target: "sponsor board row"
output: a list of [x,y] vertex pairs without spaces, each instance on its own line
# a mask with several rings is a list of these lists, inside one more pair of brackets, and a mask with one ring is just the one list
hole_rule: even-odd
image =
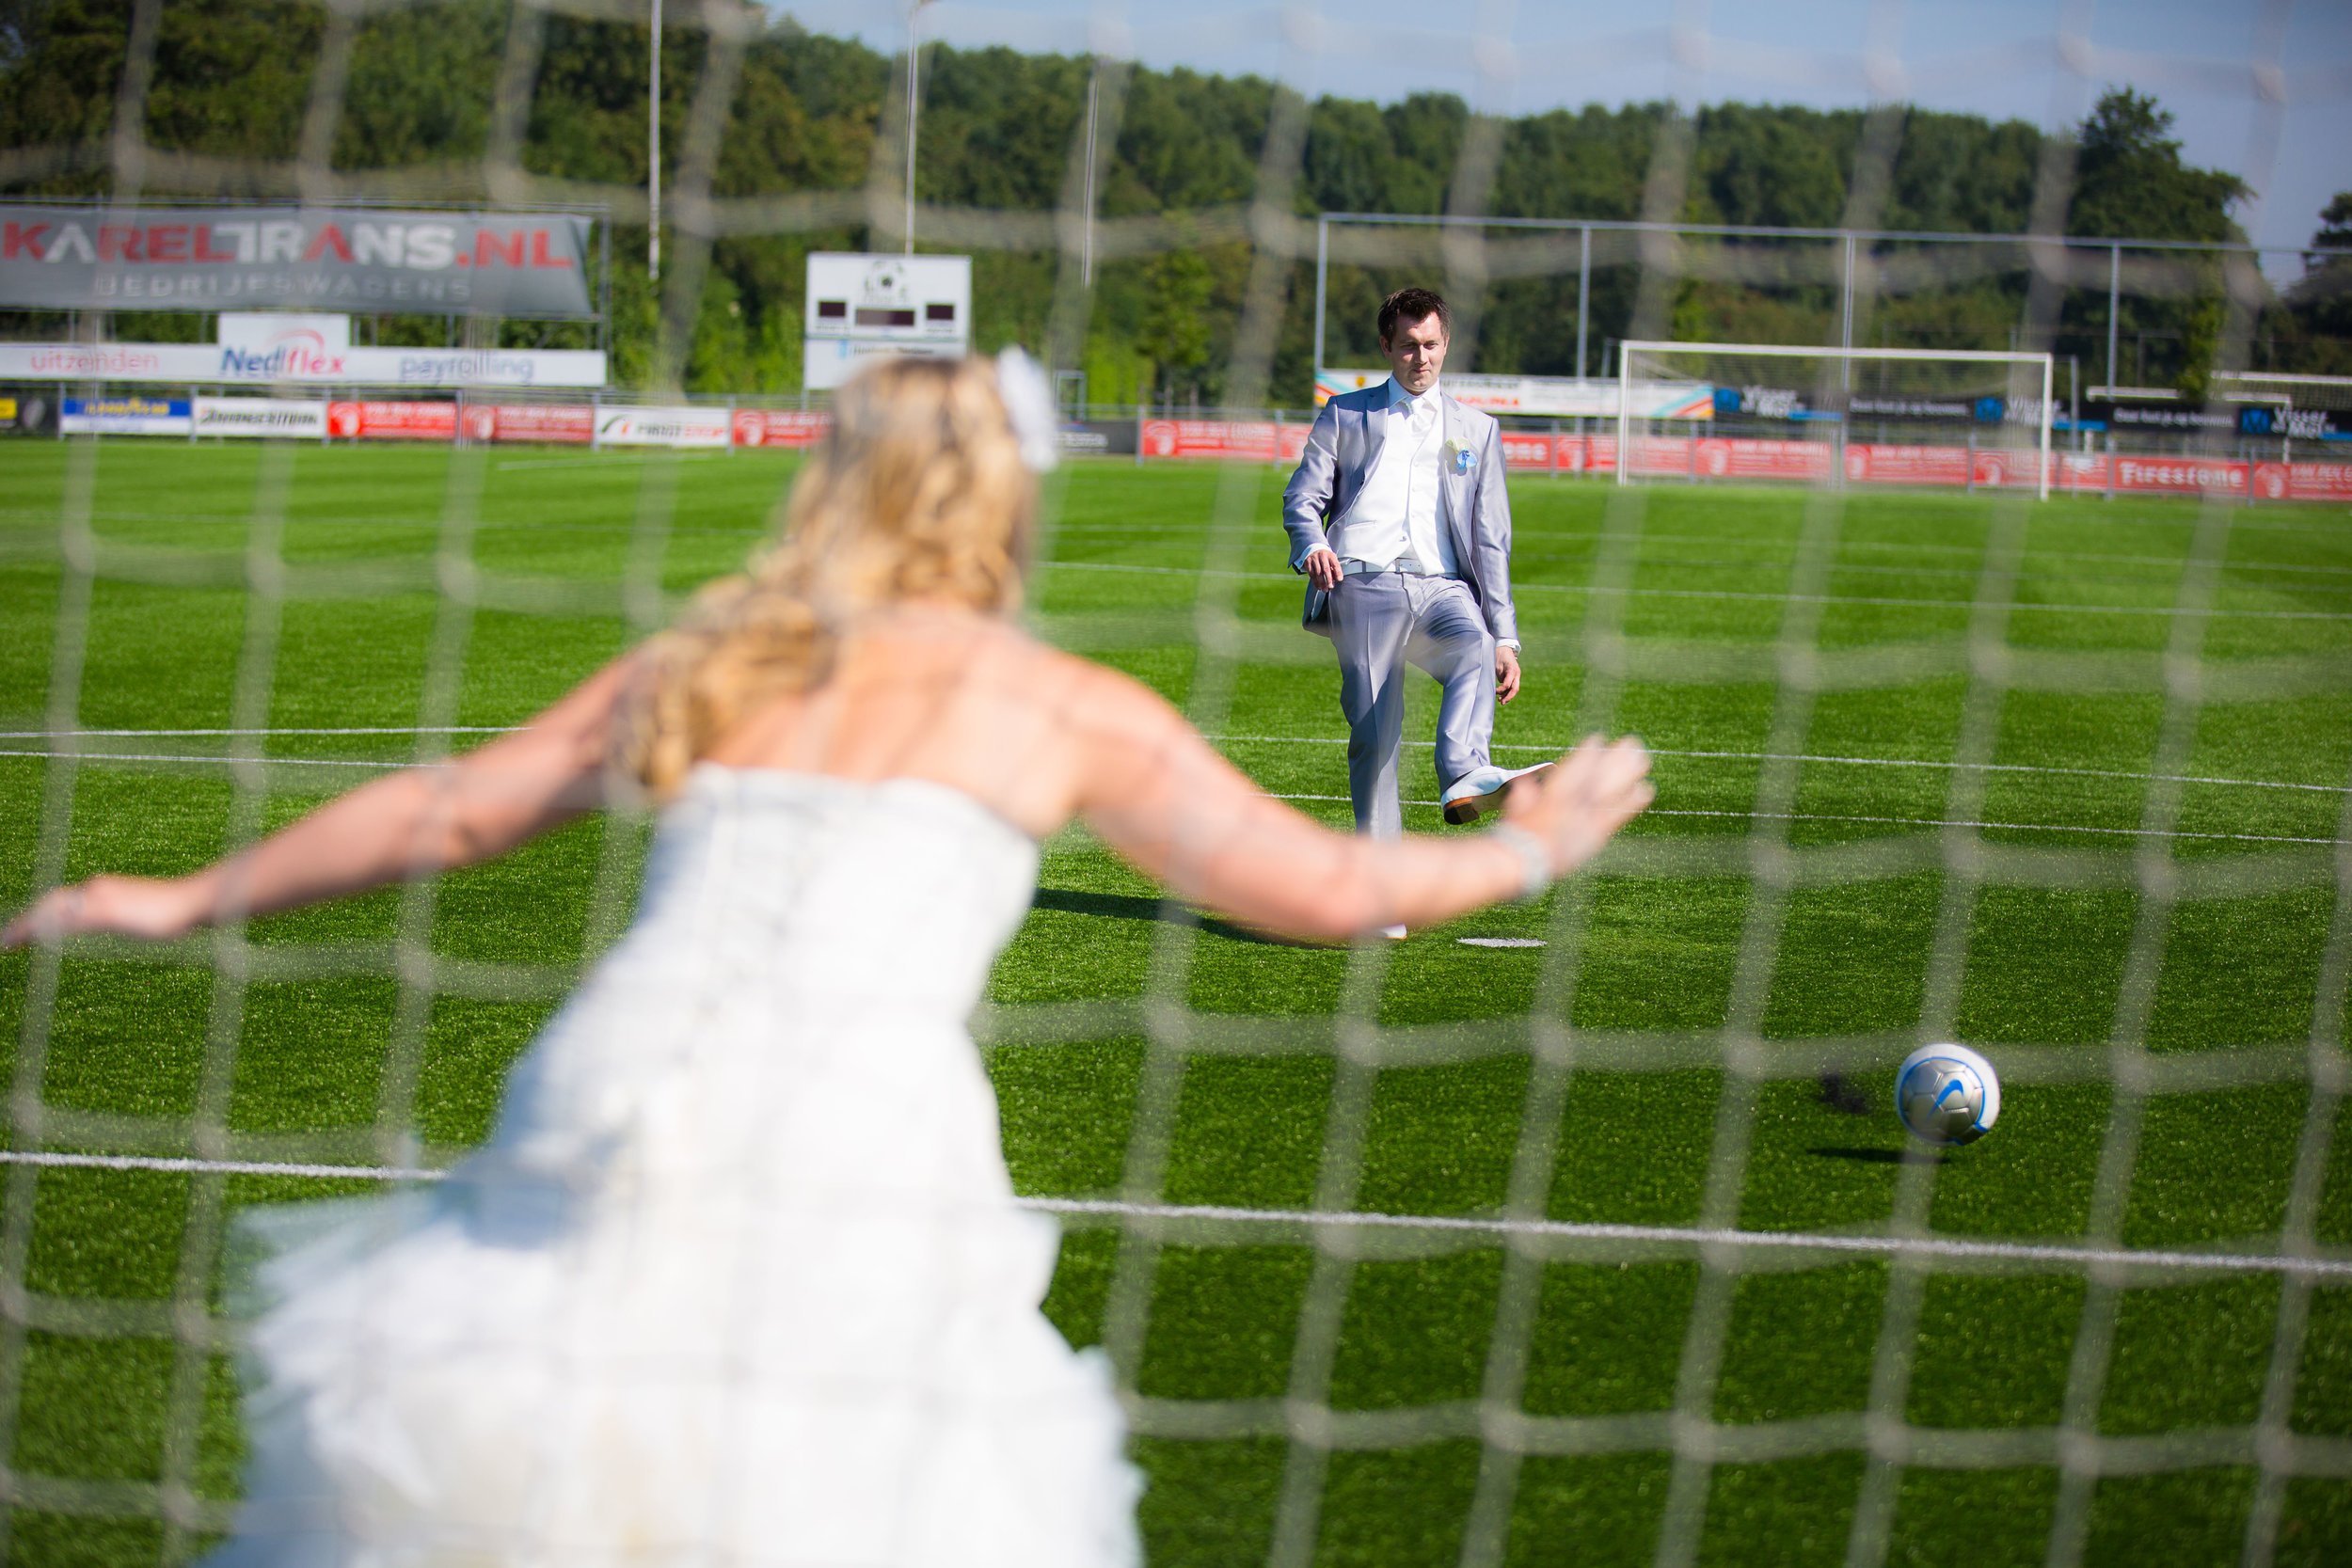
[[[2262,499],[2352,501],[2352,464],[2216,460],[2152,456],[2052,453],[2050,482],[2055,490],[2241,495]],[[1631,471],[1647,477],[1698,479],[1779,479],[1820,483],[1831,478],[1838,449],[1824,441],[1644,436],[1632,443]],[[1845,478],[1851,483],[1958,487],[2032,487],[2037,482],[2037,454],[2031,451],[1936,446],[1850,443],[1843,448]],[[1285,421],[1146,420],[1140,431],[1145,457],[1295,463],[1311,427]],[[1500,438],[1507,467],[1569,474],[1615,472],[1618,442],[1612,436],[1505,432]]]
[[[805,449],[819,441],[832,422],[825,412],[717,407],[497,404],[438,401],[149,397],[63,398],[56,409],[61,433],[362,440],[454,441],[725,450],[729,446]],[[2238,495],[2260,499],[2352,502],[2352,464],[2052,453],[2051,484],[2055,490]],[[1311,426],[1297,422],[1149,420],[1067,424],[1061,431],[1065,452],[1292,464],[1299,460]],[[1828,442],[1741,437],[1641,436],[1631,446],[1632,471],[1657,479],[1828,481],[1839,450]],[[1850,443],[1843,448],[1844,476],[1850,483],[1958,487],[2029,487],[2036,483],[2036,454],[2028,450]],[[1568,474],[1613,474],[1619,458],[1613,436],[1506,432],[1499,438],[1508,468]],[[24,399],[0,399],[0,428],[44,429],[45,410]]]
[[302,318],[289,318],[297,324],[215,344],[65,343],[0,343],[0,381],[161,383],[173,385],[463,388],[483,387],[598,388],[607,381],[607,356],[601,350],[443,349],[342,346]]
[[[451,441],[460,437],[485,442],[726,449],[745,427],[764,417],[750,410],[751,420],[734,419],[724,407],[480,404],[462,406],[449,401],[152,397],[133,395],[62,399],[58,426],[62,433],[266,438]],[[771,421],[811,417],[766,415]],[[771,437],[765,444],[807,444]]]

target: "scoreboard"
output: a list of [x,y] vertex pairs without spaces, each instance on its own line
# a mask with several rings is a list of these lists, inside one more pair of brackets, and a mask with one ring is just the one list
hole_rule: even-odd
[[967,256],[813,252],[807,259],[804,332],[803,386],[812,391],[837,388],[867,358],[891,356],[959,356],[970,352],[971,258]]

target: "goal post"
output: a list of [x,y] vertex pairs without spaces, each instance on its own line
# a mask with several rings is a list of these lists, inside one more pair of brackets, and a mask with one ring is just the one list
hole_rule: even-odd
[[2045,353],[1628,341],[1618,356],[1615,474],[1619,485],[1655,478],[1787,480],[1833,484],[1855,481],[2000,486],[2018,483],[2029,467],[2038,498],[2047,499],[2051,483],[2054,356]]

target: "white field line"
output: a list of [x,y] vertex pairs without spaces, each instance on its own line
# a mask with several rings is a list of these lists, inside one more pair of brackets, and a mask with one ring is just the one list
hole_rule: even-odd
[[130,762],[225,765],[241,763],[290,767],[364,768],[379,771],[395,771],[413,766],[439,767],[447,764],[419,764],[385,759],[332,759],[265,756],[241,758],[220,753],[153,753],[76,751],[26,750],[0,748],[0,758],[56,759],[72,757],[87,762]]
[[[2192,558],[2029,548],[2026,557],[2035,562],[2076,562],[2153,567],[2179,573],[2193,567],[2214,566],[2225,572],[2278,572],[2352,577],[2352,566],[2312,563],[2230,561],[2215,562]],[[1060,523],[1051,530],[1053,538],[1104,537],[1121,540],[1138,537],[1224,538],[1236,533],[1266,541],[1267,535],[1256,525],[1233,531],[1192,524],[1102,523]],[[1605,541],[1633,537],[1622,531],[1533,527],[1516,523],[1515,537],[1519,543],[1554,544],[1570,540]],[[1899,543],[1848,538],[1842,547],[1851,550],[1901,551],[1907,557],[1924,550],[1976,559],[1982,547],[1908,541]],[[1666,555],[1645,559],[1643,564],[1671,567],[1696,564],[1713,566],[1783,568],[1792,565],[1794,557],[1785,554],[1749,556],[1736,561],[1687,559]],[[1884,565],[1841,559],[1833,569],[1976,576],[1979,568],[1971,565],[1947,567],[1908,564]],[[1742,542],[1719,535],[1659,532],[1644,530],[1638,537],[1649,544],[1692,545],[1738,549]],[[2119,579],[2083,577],[2070,572],[2042,571],[2026,574],[2037,578],[2063,577],[2079,581],[2126,581],[2144,584],[2157,579],[2142,577]],[[1517,555],[1516,560],[1572,560],[1580,557]],[[1769,548],[1772,542],[1758,541],[1755,548]]]
[[497,461],[493,467],[501,471],[509,471],[612,465],[617,463],[643,462],[658,455],[675,462],[701,462],[731,454],[720,452],[670,452],[664,453],[600,452],[596,455],[589,455],[539,459],[512,459]]
[[[2269,572],[2352,576],[2352,566],[2248,561],[2205,562],[2195,558],[2028,548],[2028,559],[2044,562],[2083,562],[2183,570],[2210,564],[2225,572]],[[1186,538],[1222,537],[1235,532],[1283,542],[1257,525],[1236,530],[1195,522],[1158,523],[1133,520],[1114,523],[1056,523],[1049,531],[1052,537]],[[122,509],[93,509],[86,515],[93,521],[139,522],[187,525],[243,525],[250,520],[248,514],[167,512]],[[440,518],[308,514],[294,520],[300,526],[439,529]],[[1521,521],[1515,531],[1521,542],[1605,541],[1629,537],[1624,531],[1547,526]],[[1931,542],[1847,539],[1845,549],[1979,556],[1982,546]],[[551,531],[629,532],[632,526],[507,519],[486,516],[481,526],[493,529],[538,529]],[[1644,531],[1645,543],[1737,547],[1740,541],[1720,535]],[[55,512],[40,508],[0,507],[0,522],[46,524],[57,520]],[[2299,527],[2276,521],[2241,518],[2232,528],[2296,532],[2339,532],[2333,525]],[[770,531],[762,523],[735,528],[701,527],[675,531],[753,538]],[[500,468],[580,465],[582,458],[512,460],[499,464]],[[1785,555],[1738,562],[1768,567],[1790,565],[1793,558]],[[1976,574],[1973,566],[1919,570]],[[609,451],[601,462],[628,461],[622,452]],[[1688,562],[1662,558],[1651,563],[1671,566]],[[1838,570],[1862,563],[1840,561]],[[1758,549],[1776,542],[1758,540]],[[2033,573],[2041,578],[2067,573]]]
[[[2040,832],[2066,832],[2253,843],[2335,846],[2344,842],[2328,837],[2104,827],[2085,825],[1922,818],[1852,814],[1798,813],[1780,814],[1710,809],[1653,807],[1647,815],[1658,816],[1709,817],[1797,821],[1841,822],[1930,828],[1960,828]],[[387,759],[337,759],[270,756],[239,758],[215,753],[158,753],[0,749],[0,760],[74,758],[87,762],[128,762],[223,765],[243,764],[301,768],[337,768],[393,771],[415,766],[437,768],[451,766],[445,762],[415,764]],[[1266,791],[1266,798],[1293,801],[1348,803],[1350,797],[1327,794]],[[1440,800],[1413,799],[1399,803],[1420,807],[1438,807]]]
[[0,739],[44,739],[133,737],[240,737],[283,736],[409,736],[424,734],[510,734],[519,726],[456,725],[436,726],[396,726],[97,729],[0,731]]
[[[1745,591],[1523,583],[1515,586],[1516,593],[1614,594],[1636,597],[1662,597],[1754,602],[1851,605],[1922,610],[1972,610],[1974,602],[1868,595],[1806,594]],[[2164,616],[2185,614],[2232,619],[2352,621],[2352,611],[2244,610],[2206,607],[2184,610],[2172,605],[2140,606],[2020,602],[2008,606],[2011,611]],[[1297,583],[1302,580],[1296,574],[1124,563],[1051,561],[1039,563],[1041,569],[1064,569],[1199,578],[1211,577]]]
[[[1789,813],[1651,807],[1644,815],[1655,816],[1733,818],[1757,820],[1863,823],[1924,828],[1957,828],[2040,832],[2058,832],[2277,844],[2304,844],[2333,847],[2348,842],[2328,837],[2102,827],[2068,824],[2021,823],[1965,819],[1931,819],[1855,814]],[[1267,792],[1268,798],[1295,801],[1349,803],[1351,797],[1327,794]],[[1402,800],[1401,804],[1421,807],[1438,807],[1441,800]]]
[[[2214,776],[2177,775],[2048,765],[1958,762],[1954,761],[1650,747],[1652,755],[1710,760],[1783,761],[1827,765],[1953,770],[1959,769],[2342,794],[2352,786]],[[0,730],[0,740],[41,740],[166,737],[244,737],[287,736],[331,736],[493,735],[513,733],[521,726],[453,725],[445,726],[406,726]],[[1346,737],[1223,734],[1203,736],[1214,743],[1344,747]],[[1555,756],[1569,749],[1565,742],[1493,744],[1493,751]],[[1426,750],[1435,743],[1406,738],[1402,744]],[[120,753],[85,752],[77,754],[105,759]]]
[[[1698,750],[1649,747],[1652,755],[1714,760],[1783,761],[1815,764],[1954,770],[1970,770],[2303,791],[2334,794],[2347,793],[2347,785],[2205,776],[2169,775],[2125,770],[2023,764],[1980,763],[1798,753],[1773,753],[1730,750]],[[1205,736],[1215,743],[1347,746],[1346,737],[1225,734]],[[1563,742],[1494,744],[1492,751],[1557,755],[1570,749]],[[1405,740],[1404,745],[1433,750],[1434,741]]]
[[[1756,1249],[1779,1249],[2261,1274],[2277,1273],[2313,1278],[2352,1278],[2352,1259],[2131,1249],[1934,1237],[1788,1232],[1502,1218],[1270,1210],[1029,1196],[1013,1200],[1018,1207],[1043,1213],[1151,1221],[1397,1230],[1600,1241],[1627,1241]],[[326,1164],[0,1149],[0,1163],[47,1167],[391,1181],[439,1181],[449,1172],[419,1167]]]

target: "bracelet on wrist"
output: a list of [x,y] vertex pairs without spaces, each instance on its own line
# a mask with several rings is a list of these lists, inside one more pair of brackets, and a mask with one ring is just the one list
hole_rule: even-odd
[[1540,897],[1555,880],[1549,849],[1535,835],[1509,822],[1500,822],[1486,832],[1487,839],[1512,851],[1521,864],[1521,884],[1518,901],[1531,902]]

